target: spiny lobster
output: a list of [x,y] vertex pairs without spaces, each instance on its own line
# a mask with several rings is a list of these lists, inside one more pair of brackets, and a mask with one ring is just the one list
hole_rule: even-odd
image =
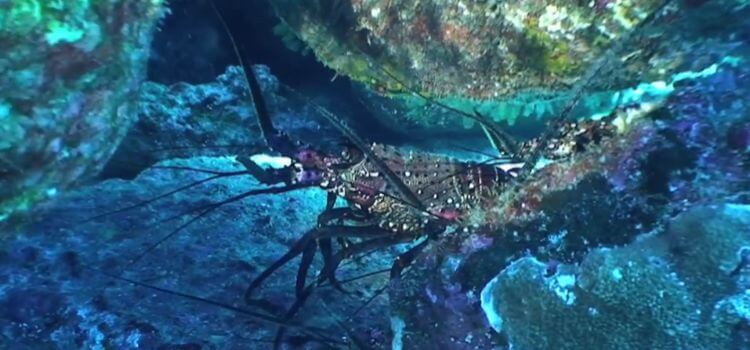
[[[493,145],[508,158],[482,162],[465,162],[438,154],[411,151],[406,154],[391,146],[365,143],[341,120],[320,106],[314,107],[349,139],[339,154],[328,154],[293,141],[284,133],[274,128],[254,72],[243,64],[262,132],[269,148],[289,158],[290,164],[280,169],[265,169],[248,158],[240,160],[255,178],[268,185],[283,183],[288,190],[317,186],[328,192],[327,208],[318,216],[318,225],[299,238],[287,252],[253,279],[246,291],[245,300],[251,306],[260,302],[252,297],[256,289],[278,269],[296,257],[302,256],[295,283],[296,300],[283,317],[288,320],[299,310],[317,285],[327,283],[344,292],[334,273],[342,261],[373,250],[426,238],[396,258],[390,270],[390,279],[398,279],[403,269],[409,265],[433,237],[448,232],[469,232],[476,228],[491,226],[480,214],[498,205],[498,197],[513,183],[524,168],[526,157],[543,144],[541,154],[547,158],[561,158],[582,151],[591,143],[596,143],[613,132],[608,120],[562,123],[550,139],[535,139],[518,144],[497,126],[478,115],[472,117],[480,122]],[[315,255],[319,249],[323,259],[323,267],[316,281],[308,284],[307,277]],[[348,205],[343,208],[333,208],[337,198],[342,198]],[[284,331],[282,326],[275,340],[276,348],[280,344]],[[357,243],[345,244],[342,238],[357,238]],[[342,242],[340,249],[334,252],[334,238]]]
[[[247,157],[238,158],[249,174],[270,187],[251,191],[208,207],[198,213],[188,224],[224,203],[257,194],[279,193],[318,186],[328,193],[325,210],[318,216],[318,224],[295,242],[288,251],[254,278],[247,288],[244,298],[248,305],[262,305],[254,296],[257,289],[277,270],[295,258],[301,256],[295,284],[296,300],[281,318],[270,317],[264,314],[245,311],[226,305],[219,305],[279,325],[273,348],[280,346],[291,319],[301,308],[317,286],[327,283],[344,292],[335,272],[343,261],[371,251],[402,243],[419,242],[396,258],[390,270],[390,279],[398,279],[403,271],[434,237],[448,233],[457,234],[494,226],[481,214],[498,206],[498,196],[526,178],[541,156],[551,160],[568,157],[613,134],[611,123],[607,120],[576,122],[564,120],[580,97],[583,85],[599,70],[594,68],[588,77],[582,79],[569,105],[540,137],[519,143],[497,126],[480,115],[456,111],[464,116],[478,121],[494,147],[504,158],[498,157],[486,162],[466,162],[441,155],[423,152],[403,152],[392,146],[366,143],[340,119],[320,106],[313,105],[316,110],[342,132],[348,140],[335,155],[293,141],[288,135],[274,127],[257,78],[249,65],[236,53],[244,70],[262,134],[269,148],[290,160],[290,164],[282,168],[264,168]],[[324,264],[315,281],[308,283],[308,272],[319,249]],[[194,299],[199,299],[178,292],[163,290],[118,276],[112,276],[146,287]],[[136,260],[176,233],[181,226],[139,255]],[[347,203],[346,207],[334,207],[338,197]],[[391,75],[384,72],[410,91],[414,91]],[[339,249],[334,249],[334,242],[339,242]],[[353,243],[345,239],[356,239]],[[217,304],[209,300],[200,301]]]

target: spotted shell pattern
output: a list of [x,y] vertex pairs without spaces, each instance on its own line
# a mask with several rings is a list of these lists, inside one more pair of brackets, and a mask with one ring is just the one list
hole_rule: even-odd
[[509,175],[502,170],[493,166],[483,164],[462,162],[446,156],[423,152],[410,152],[406,154],[391,146],[372,144],[371,150],[412,192],[426,208],[425,212],[411,206],[401,199],[397,191],[389,185],[374,163],[366,159],[336,175],[338,179],[332,180],[340,184],[333,191],[358,208],[366,211],[378,219],[378,223],[382,228],[398,234],[419,236],[423,233],[426,225],[438,220],[459,221],[464,214],[498,194],[510,179]]

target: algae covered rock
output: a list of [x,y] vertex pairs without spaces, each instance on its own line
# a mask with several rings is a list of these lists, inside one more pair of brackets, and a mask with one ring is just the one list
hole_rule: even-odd
[[[716,62],[725,52],[719,43],[730,44],[742,23],[747,24],[749,9],[740,1],[697,2],[679,1],[597,1],[586,2],[564,1],[468,1],[422,0],[296,1],[285,0],[273,2],[284,27],[306,43],[324,64],[364,85],[359,89],[364,101],[382,122],[402,128],[453,131],[475,127],[474,121],[428,103],[407,91],[404,84],[443,103],[470,113],[477,111],[499,122],[525,123],[538,128],[541,121],[561,112],[573,96],[572,89],[585,78],[584,97],[572,112],[572,116],[580,117],[609,112],[620,104],[627,104],[622,95],[642,83],[669,81],[675,73],[701,70]],[[718,18],[737,25],[706,28],[705,17]],[[611,57],[603,59],[611,48]],[[382,98],[383,94],[396,99]]]
[[[746,123],[745,105],[741,100],[750,85],[744,64],[717,65],[714,72],[674,84],[674,93],[661,103],[636,105],[599,120],[613,124],[617,136],[606,138],[568,159],[545,159],[515,192],[504,193],[498,200],[502,210],[485,212],[480,224],[497,223],[495,227],[468,234],[447,235],[430,243],[439,248],[427,250],[400,283],[390,289],[394,319],[393,336],[406,348],[428,348],[432,343],[463,347],[486,343],[502,347],[504,337],[517,349],[636,348],[726,350],[729,339],[742,338],[746,313],[743,308],[750,279],[746,267],[749,239],[746,153],[729,143],[732,127]],[[494,285],[504,296],[493,299],[485,292],[485,308],[497,311],[488,321],[504,331],[488,337],[475,322],[476,313],[472,299],[502,270]],[[705,203],[743,203],[714,207]],[[457,301],[462,311],[456,315],[452,304]],[[434,325],[433,319],[445,319],[444,324]],[[690,208],[694,208],[675,219],[670,218]],[[462,249],[476,243],[481,249]],[[645,344],[643,338],[654,339]]]
[[648,236],[624,247],[596,249],[589,253],[580,264],[560,266],[555,274],[550,274],[545,265],[532,257],[521,258],[506,268],[484,287],[481,298],[483,309],[494,329],[505,334],[515,349],[571,349],[594,348],[643,349],[727,349],[736,340],[746,316],[747,297],[740,283],[748,272],[742,253],[750,243],[750,206],[726,204],[712,207],[696,207],[676,217],[667,233]]
[[[279,15],[292,30],[307,43],[324,63],[356,80],[398,90],[398,84],[387,78],[389,74],[410,79],[422,90],[433,94],[485,98],[511,95],[525,89],[564,87],[577,77],[612,42],[621,37],[660,6],[661,1],[618,1],[593,5],[571,1],[546,2],[530,1],[475,1],[459,2],[439,0],[423,1],[406,0],[392,1],[371,0],[363,1],[281,1],[274,3]],[[384,70],[376,69],[372,64],[379,64]]]
[[38,200],[96,174],[110,156],[136,117],[137,90],[145,76],[145,67],[153,28],[165,11],[161,0],[135,1],[108,0],[104,1],[53,1],[19,0],[0,2],[0,45],[3,49],[0,59],[0,222],[15,212],[22,211]]

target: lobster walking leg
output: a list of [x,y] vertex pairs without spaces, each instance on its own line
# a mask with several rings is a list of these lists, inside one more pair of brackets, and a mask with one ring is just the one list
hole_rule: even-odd
[[[319,240],[319,246],[323,260],[324,267],[320,274],[322,274],[326,271],[328,266],[332,263],[333,255],[332,240],[329,238]],[[331,281],[331,284],[334,288],[343,293],[347,293],[334,277]]]
[[[338,252],[326,263],[321,271],[318,282],[319,284],[327,281],[338,290],[344,291],[334,274],[343,260],[358,254],[398,244],[407,242],[406,238],[395,236],[387,232],[384,235],[354,244]],[[369,229],[382,230],[379,228],[373,227]]]
[[[321,238],[317,240],[317,244],[313,242],[308,243],[302,254],[302,256],[296,279],[295,295],[297,299],[303,298],[307,275],[309,269],[312,264],[317,246],[321,246],[321,253],[325,256],[324,249],[321,244],[322,241],[326,241],[330,242],[330,238]],[[326,225],[330,222],[346,214],[339,209],[348,209],[346,208],[334,208],[337,196],[331,193],[328,193],[326,201],[326,206],[324,211],[318,215],[318,227]]]
[[[292,319],[305,303],[317,286],[326,281],[338,289],[343,290],[339,283],[335,277],[335,271],[342,261],[347,258],[357,254],[394,245],[398,243],[402,243],[404,239],[393,235],[375,226],[370,227],[366,227],[368,235],[372,235],[376,232],[383,232],[386,236],[375,237],[353,245],[339,252],[333,256],[329,254],[328,258],[324,253],[324,267],[317,281],[299,289],[300,283],[299,278],[297,281],[297,297],[295,301],[289,308],[283,316],[281,320],[288,320]],[[276,334],[274,341],[274,349],[279,349],[287,328],[281,325]],[[329,246],[321,251],[330,249],[331,238],[320,239],[325,245],[325,240]],[[347,227],[351,229],[363,230],[359,227]]]
[[360,227],[356,227],[336,225],[337,226],[327,226],[313,229],[309,231],[293,244],[289,251],[267,268],[251,282],[245,293],[245,299],[248,304],[253,304],[253,300],[252,295],[255,289],[259,287],[271,274],[290,261],[304,252],[308,244],[315,244],[317,239],[321,239],[337,237],[371,237],[372,233],[367,231],[363,231]]
[[296,279],[296,286],[295,290],[296,298],[299,299],[301,298],[305,288],[307,275],[308,271],[312,264],[315,253],[316,252],[318,243],[314,241],[310,241],[306,246],[303,251],[301,260]]
[[390,280],[396,280],[400,279],[402,271],[407,267],[417,258],[424,248],[429,242],[429,237],[415,246],[411,248],[407,251],[399,255],[394,262],[391,268],[390,275]]
[[[295,301],[286,312],[281,319],[286,321],[291,319],[299,310],[304,304],[308,298],[312,293],[314,286],[313,284],[310,284],[299,293]],[[281,344],[285,333],[287,328],[282,325],[278,329],[274,339],[273,349],[276,350],[281,348]]]
[[318,218],[318,226],[325,226],[335,221],[347,220],[362,221],[368,219],[362,215],[358,215],[355,211],[350,208],[333,208],[335,209],[328,210],[320,214]]

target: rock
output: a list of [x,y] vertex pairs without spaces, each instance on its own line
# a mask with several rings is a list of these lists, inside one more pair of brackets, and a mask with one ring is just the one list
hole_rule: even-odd
[[[176,158],[187,158],[201,156],[246,155],[270,151],[261,136],[255,111],[242,68],[230,65],[225,73],[217,77],[215,81],[203,84],[178,83],[168,86],[152,82],[145,82],[141,90],[137,121],[131,129],[101,174],[102,178],[116,177],[131,178],[158,161]],[[322,122],[312,109],[308,101],[296,99],[283,89],[281,84],[266,66],[258,65],[253,66],[260,82],[276,128],[292,135],[295,139],[310,142],[316,141],[316,146],[324,147],[326,143],[338,142],[338,135],[329,124]]]
[[[573,80],[612,42],[620,38],[659,6],[659,1],[649,1],[635,5],[618,3],[599,8],[573,2],[551,5],[529,1],[513,2],[452,3],[438,0],[423,2],[409,0],[389,2],[375,0],[355,2],[312,1],[304,4],[288,1],[276,3],[277,12],[284,20],[312,49],[324,63],[355,80],[394,90],[403,89],[388,74],[405,79],[430,95],[471,97],[482,99],[511,95],[517,92],[536,88],[549,89],[564,87]],[[382,70],[373,67],[378,64]],[[348,51],[349,55],[339,54]]]
[[[664,2],[597,1],[589,3],[564,1],[553,4],[531,1],[488,1],[459,3],[440,0],[423,1],[407,0],[330,1],[319,0],[306,2],[278,1],[273,4],[284,25],[306,43],[323,63],[364,86],[359,88],[365,102],[381,122],[390,126],[401,126],[433,133],[478,128],[474,121],[439,107],[429,105],[408,90],[413,90],[471,114],[477,111],[498,122],[506,122],[517,130],[538,129],[542,121],[560,113],[570,100],[576,83],[585,83],[582,100],[573,110],[571,117],[585,117],[595,114],[606,114],[619,106],[628,104],[621,98],[641,84],[668,82],[676,75],[704,69],[719,61],[735,43],[734,35],[743,31],[749,9],[738,0],[719,1],[699,7],[672,0],[655,20],[636,33],[630,33]],[[616,51],[603,67],[594,69],[610,47]],[[706,27],[705,23],[717,23],[716,17],[738,25]],[[587,82],[580,81],[594,70],[593,78]],[[713,40],[703,40],[708,32]]]
[[[257,348],[274,338],[275,327],[222,308],[158,292],[108,277],[105,273],[119,275],[156,286],[242,307],[244,291],[251,278],[282,255],[297,238],[316,225],[316,217],[325,205],[325,193],[317,189],[300,190],[279,195],[263,196],[224,205],[188,226],[135,262],[132,261],[198,213],[195,209],[260,186],[255,180],[246,175],[218,179],[135,208],[92,219],[95,215],[130,206],[186,184],[210,176],[199,172],[156,168],[146,170],[133,180],[112,179],[71,191],[40,206],[34,215],[35,221],[12,235],[2,235],[0,259],[0,334],[11,336],[20,347],[42,345],[52,348],[151,348]],[[351,315],[384,281],[385,276],[380,274],[343,285],[358,293],[345,297],[322,286],[294,320],[307,325],[330,329],[329,335],[339,334],[334,315]],[[281,269],[263,285],[258,294],[277,310],[294,302],[294,281],[298,264],[292,262]],[[353,331],[366,339],[387,327],[386,301],[382,297],[375,299],[351,321]],[[243,167],[230,157],[198,157],[161,162],[157,166],[180,166],[223,171],[237,171]],[[341,280],[383,267],[391,263],[390,252],[382,252],[343,265],[338,274]],[[246,307],[255,311],[270,312],[264,309]],[[321,348],[310,341],[308,348]],[[303,343],[310,340],[297,336]],[[321,267],[317,261],[314,270]]]
[[152,32],[157,21],[164,13],[163,3],[159,0],[140,2],[136,4],[118,0],[98,1],[56,1],[21,0],[0,2],[0,42],[4,48],[0,60],[0,171],[0,223],[13,214],[24,212],[35,203],[96,175],[113,152],[136,117],[137,91],[144,77]]
[[592,250],[579,265],[562,265],[556,274],[548,276],[544,265],[532,257],[521,258],[506,268],[482,290],[482,306],[495,330],[505,334],[515,349],[566,349],[599,348],[638,349],[646,348],[665,349],[681,348],[702,349],[727,349],[734,342],[737,328],[745,319],[743,306],[747,297],[737,282],[747,271],[738,259],[739,253],[750,244],[750,206],[728,204],[710,207],[696,207],[675,218],[667,233],[651,235],[624,247]]
[[[743,292],[750,284],[744,272],[749,249],[744,249],[750,229],[735,208],[747,208],[747,163],[742,163],[745,155],[726,143],[726,130],[746,121],[743,104],[736,98],[750,87],[744,65],[728,66],[684,85],[676,83],[674,94],[658,105],[643,104],[619,110],[599,122],[610,123],[616,131],[569,157],[542,159],[525,182],[498,195],[497,206],[480,213],[471,233],[457,232],[434,239],[423,255],[390,291],[395,338],[405,348],[428,348],[432,344],[459,348],[471,346],[464,338],[482,346],[506,346],[508,342],[519,349],[610,348],[665,348],[725,349],[728,339],[745,339]],[[490,316],[485,325],[476,322],[482,291],[497,290],[494,300],[485,292],[484,310]],[[457,315],[444,301],[450,296],[461,296],[465,305]],[[728,75],[735,77],[730,92],[719,88]],[[735,206],[706,207],[706,203],[738,202]],[[654,343],[642,343],[642,330]],[[492,334],[485,332],[493,327],[503,332]],[[616,285],[605,284],[614,278],[621,282]],[[676,220],[671,218],[690,209]],[[462,326],[449,326],[460,320]],[[487,285],[502,270],[493,284]],[[445,320],[445,325],[430,320]],[[655,238],[641,238],[648,233]],[[565,148],[565,142],[554,146]]]

